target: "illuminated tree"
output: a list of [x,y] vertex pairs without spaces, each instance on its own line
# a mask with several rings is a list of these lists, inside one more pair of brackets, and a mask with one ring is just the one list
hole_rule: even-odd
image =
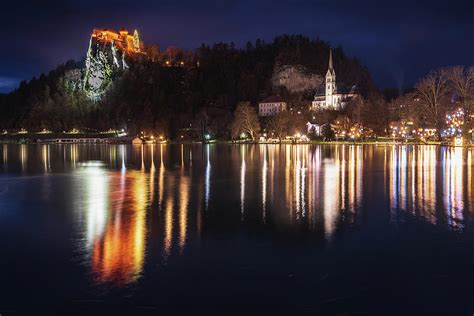
[[448,85],[448,73],[446,69],[442,68],[431,72],[424,78],[415,85],[416,94],[415,94],[419,105],[419,109],[429,123],[433,124],[436,127],[438,140],[441,136],[441,129],[443,128],[446,111],[446,103],[442,101],[446,96]]
[[269,123],[269,127],[275,134],[280,141],[284,136],[286,136],[287,135],[289,122],[291,118],[288,112],[289,111],[283,111],[270,118]]
[[260,126],[255,108],[250,105],[250,102],[240,102],[237,107],[234,113],[234,119],[231,125],[231,135],[234,140],[241,133],[245,133],[249,135],[252,140],[255,140],[257,134],[260,130]]
[[474,103],[474,67],[466,68],[462,66],[456,66],[448,69],[449,83],[450,81],[450,87],[457,97],[457,100],[464,114],[463,136],[466,136],[471,125],[471,115],[473,111]]

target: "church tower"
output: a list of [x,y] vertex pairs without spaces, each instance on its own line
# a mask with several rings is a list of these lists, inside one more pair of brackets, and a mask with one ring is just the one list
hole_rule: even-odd
[[336,76],[334,68],[333,69],[332,49],[330,49],[329,56],[329,60],[328,69],[326,75],[326,81],[325,88],[326,104],[325,104],[327,108],[331,107],[334,108],[336,107],[335,100],[333,96],[333,95],[337,94],[336,81]]

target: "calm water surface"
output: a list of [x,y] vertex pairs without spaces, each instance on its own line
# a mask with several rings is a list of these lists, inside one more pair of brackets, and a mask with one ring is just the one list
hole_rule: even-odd
[[111,146],[107,145],[0,145],[0,315],[136,314],[183,313],[231,314],[412,315],[472,315],[474,311],[474,219],[473,150],[427,146],[183,145]]

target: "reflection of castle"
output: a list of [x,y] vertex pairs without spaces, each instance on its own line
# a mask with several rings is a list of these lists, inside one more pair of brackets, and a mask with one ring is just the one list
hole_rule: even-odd
[[107,43],[113,43],[117,47],[123,51],[134,53],[143,53],[144,47],[143,42],[141,42],[137,30],[134,31],[133,35],[130,35],[128,31],[124,29],[120,30],[119,33],[111,30],[103,29],[94,29],[91,36],[96,39],[100,42]]

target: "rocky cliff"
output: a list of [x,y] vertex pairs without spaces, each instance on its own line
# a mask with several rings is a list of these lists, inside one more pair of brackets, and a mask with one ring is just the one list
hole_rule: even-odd
[[83,84],[83,87],[88,97],[93,100],[99,100],[107,90],[112,82],[113,77],[120,71],[128,68],[126,60],[126,54],[116,46],[113,41],[106,43],[99,41],[93,37],[91,37],[86,57],[85,64]]
[[286,88],[289,92],[294,93],[299,93],[312,90],[316,90],[323,82],[323,78],[319,75],[309,72],[304,66],[300,65],[282,65],[276,64],[274,68],[271,80],[273,88],[282,87]]

